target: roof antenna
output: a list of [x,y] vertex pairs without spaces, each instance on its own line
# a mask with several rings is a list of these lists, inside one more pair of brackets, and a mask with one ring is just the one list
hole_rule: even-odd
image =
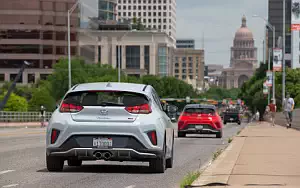
[[112,87],[111,83],[109,81],[106,86],[107,87]]

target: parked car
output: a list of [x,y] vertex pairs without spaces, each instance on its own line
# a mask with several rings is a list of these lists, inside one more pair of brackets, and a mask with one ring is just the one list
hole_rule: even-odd
[[178,137],[185,137],[187,133],[188,134],[215,134],[217,138],[222,138],[223,133],[222,129],[223,127],[221,118],[218,114],[216,110],[216,107],[212,105],[190,104],[186,105],[178,121]]
[[170,119],[163,110],[158,96],[153,87],[149,85],[122,83],[88,83],[74,86],[65,95],[62,102],[53,114],[47,129],[46,142],[46,162],[48,171],[63,171],[64,161],[67,160],[69,166],[81,166],[83,160],[127,161],[148,161],[154,172],[163,173],[166,168],[172,168],[173,164],[174,142],[174,128]]
[[241,123],[241,119],[240,112],[239,110],[234,108],[232,109],[228,108],[223,114],[223,123],[226,124],[229,122],[232,123],[237,123],[239,126]]

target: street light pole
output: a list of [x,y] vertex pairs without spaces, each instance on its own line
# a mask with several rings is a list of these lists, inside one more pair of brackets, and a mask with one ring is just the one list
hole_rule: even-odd
[[282,105],[283,107],[283,103],[285,98],[285,83],[286,75],[285,58],[285,47],[286,31],[285,18],[286,16],[285,11],[286,13],[285,7],[286,9],[286,0],[283,0],[283,46],[282,44],[283,49],[282,66]]
[[[276,100],[274,99],[276,99],[275,94],[275,72],[273,67],[273,81],[272,86],[273,92],[273,96],[272,100],[273,98],[273,103],[276,104]],[[272,27],[273,31],[273,51],[274,53],[275,45],[275,26]],[[269,26],[271,26],[270,22],[269,24],[268,22]]]
[[68,73],[69,81],[68,79],[69,83],[69,90],[72,86],[71,71],[71,46],[70,31],[71,33],[70,28],[70,17],[73,12],[76,8],[77,6],[80,2],[80,0],[77,0],[75,4],[68,10],[67,17],[67,23],[68,21],[67,25],[68,41]]

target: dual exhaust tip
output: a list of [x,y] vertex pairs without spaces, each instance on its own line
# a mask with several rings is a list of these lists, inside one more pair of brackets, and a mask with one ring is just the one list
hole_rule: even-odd
[[102,159],[107,160],[109,160],[112,156],[113,155],[109,152],[95,152],[94,155],[94,157],[98,160]]

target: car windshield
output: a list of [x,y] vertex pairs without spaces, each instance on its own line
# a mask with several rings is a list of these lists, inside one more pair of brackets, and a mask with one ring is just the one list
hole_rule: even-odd
[[131,92],[111,91],[82,91],[78,92],[73,92],[67,95],[65,99],[64,100],[65,103],[78,104],[84,106],[135,106],[144,104],[148,103],[148,100],[144,95],[140,94]]
[[214,114],[215,112],[215,110],[210,108],[186,108],[184,112],[186,113],[193,114]]

